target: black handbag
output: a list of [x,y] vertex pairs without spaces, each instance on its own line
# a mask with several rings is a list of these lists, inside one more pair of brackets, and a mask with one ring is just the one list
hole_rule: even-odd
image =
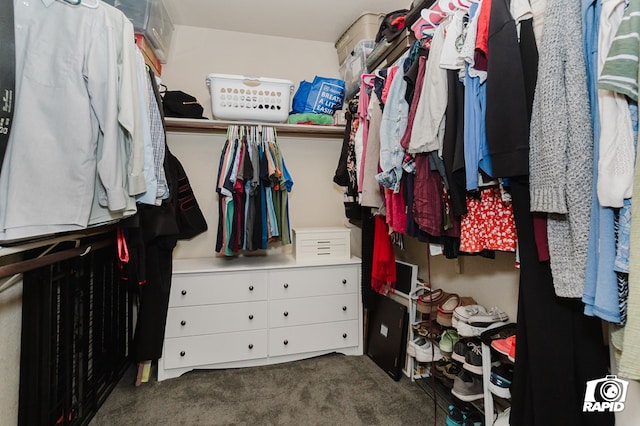
[[165,117],[190,118],[201,119],[206,119],[203,115],[204,110],[202,106],[195,97],[179,90],[177,91],[165,91],[162,100],[162,104]]

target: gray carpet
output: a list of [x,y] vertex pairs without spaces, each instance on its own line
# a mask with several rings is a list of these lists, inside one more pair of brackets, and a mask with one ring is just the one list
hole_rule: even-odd
[[404,376],[396,383],[367,356],[345,356],[338,353],[312,359],[270,366],[240,369],[194,371],[159,383],[154,380],[137,388],[133,386],[134,368],[128,371],[91,422],[91,426],[114,425],[419,425],[445,425],[446,414],[439,408],[435,420],[433,401],[414,383]]

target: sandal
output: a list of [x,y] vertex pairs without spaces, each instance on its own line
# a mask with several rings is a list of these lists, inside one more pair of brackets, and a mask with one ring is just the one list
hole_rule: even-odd
[[442,327],[435,322],[429,322],[421,327],[417,329],[418,334],[429,339],[435,340],[439,339],[442,333]]
[[416,307],[419,312],[429,314],[437,312],[439,303],[444,300],[447,293],[440,289],[436,289],[419,296],[417,301],[417,305]]
[[436,321],[441,325],[447,327],[452,327],[452,320],[453,312],[456,307],[460,306],[461,302],[460,298],[458,294],[448,294],[441,302],[438,306],[437,313],[438,311]]

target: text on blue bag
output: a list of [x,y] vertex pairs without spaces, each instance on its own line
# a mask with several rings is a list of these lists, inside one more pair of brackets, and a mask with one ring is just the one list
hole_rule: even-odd
[[333,82],[323,81],[319,84],[314,84],[311,89],[307,101],[307,108],[317,113],[332,114],[336,111],[342,108],[345,89],[343,81],[339,80],[339,83]]

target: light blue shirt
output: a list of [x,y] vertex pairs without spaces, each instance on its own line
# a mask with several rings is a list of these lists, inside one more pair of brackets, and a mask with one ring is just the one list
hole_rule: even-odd
[[403,170],[402,166],[405,152],[400,143],[407,126],[409,106],[405,99],[407,84],[404,78],[404,72],[403,65],[406,58],[400,61],[401,62],[389,88],[380,126],[380,165],[382,172],[376,175],[376,180],[383,186],[392,190],[397,193],[399,189]]
[[[585,281],[582,300],[585,304],[585,315],[596,316],[617,324],[620,320],[620,315],[618,303],[618,289],[617,278],[613,268],[616,249],[614,227],[614,209],[600,206],[597,195],[597,168],[598,162],[594,160],[593,171],[593,180],[592,201]],[[584,50],[587,68],[587,80],[594,135],[594,158],[598,158],[599,152],[600,126],[599,120],[597,86],[597,64],[599,24],[601,5],[599,0],[582,0],[583,22]]]
[[[96,172],[106,191],[109,211],[123,210],[127,206],[126,173],[122,166],[123,154],[118,119],[118,83],[115,28],[103,8],[72,7],[55,0],[14,1],[16,57],[16,75],[15,108],[12,129],[0,179],[0,240],[31,237],[44,234],[82,229],[87,226],[93,200]],[[99,131],[104,135],[101,150],[96,156]]]

